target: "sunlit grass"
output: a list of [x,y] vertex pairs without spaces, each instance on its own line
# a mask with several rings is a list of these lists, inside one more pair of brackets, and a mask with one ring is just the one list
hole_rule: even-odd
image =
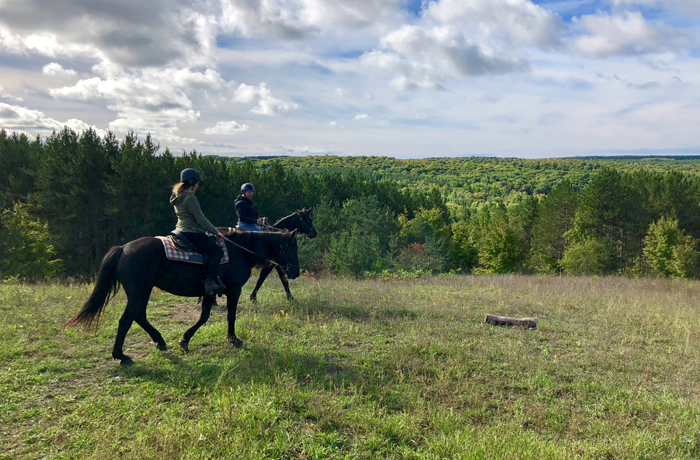
[[[531,458],[695,458],[700,456],[699,403],[700,284],[681,281],[539,277],[455,277],[397,281],[297,280],[291,284],[297,303],[287,304],[282,288],[272,280],[260,293],[258,307],[243,299],[236,331],[247,345],[238,351],[227,346],[225,311],[215,306],[211,320],[193,338],[187,355],[175,343],[199,315],[194,301],[155,291],[148,306],[149,319],[164,336],[171,350],[160,353],[136,324],[126,337],[125,352],[135,358],[136,366],[124,369],[110,359],[117,321],[126,303],[123,292],[109,306],[96,336],[60,327],[88,296],[91,286],[56,286],[0,285],[0,458]],[[497,328],[483,324],[484,313],[539,317],[537,330]]]

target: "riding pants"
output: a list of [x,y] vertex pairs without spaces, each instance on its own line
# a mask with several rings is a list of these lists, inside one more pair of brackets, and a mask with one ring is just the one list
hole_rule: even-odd
[[220,262],[223,255],[223,251],[219,245],[215,236],[210,236],[204,233],[197,233],[183,232],[190,242],[198,248],[201,252],[206,253],[209,257],[206,267],[205,266],[206,279],[215,279],[217,275]]
[[258,232],[262,232],[263,231],[261,227],[256,224],[250,224],[242,222],[238,222],[236,227],[244,231]]

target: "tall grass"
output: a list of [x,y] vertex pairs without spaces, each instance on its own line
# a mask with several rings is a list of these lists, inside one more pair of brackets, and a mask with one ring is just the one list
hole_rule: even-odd
[[[148,310],[150,319],[168,341],[171,351],[157,352],[145,332],[135,325],[127,336],[125,351],[137,361],[135,367],[123,369],[110,359],[117,321],[126,303],[122,292],[107,309],[96,336],[60,327],[90,294],[91,286],[0,285],[0,458],[391,458],[542,459],[595,458],[646,459],[700,457],[700,365],[700,284],[680,281],[506,276],[431,278],[407,281],[304,279],[292,283],[297,304],[288,305],[280,287],[271,282],[261,290],[258,307],[242,300],[238,324],[239,337],[246,341],[245,349],[235,350],[227,346],[225,313],[218,309],[191,342],[189,355],[177,348],[176,340],[199,316],[193,301],[154,291]],[[539,317],[537,330],[498,328],[483,324],[484,313]]]

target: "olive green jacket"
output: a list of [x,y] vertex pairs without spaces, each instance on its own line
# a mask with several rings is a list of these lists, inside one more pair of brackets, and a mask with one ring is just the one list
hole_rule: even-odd
[[218,232],[215,226],[206,218],[202,212],[198,201],[195,195],[190,190],[186,190],[178,194],[173,193],[170,198],[170,202],[174,207],[178,219],[176,227],[176,230],[183,232],[198,233],[202,233],[209,232],[216,235]]

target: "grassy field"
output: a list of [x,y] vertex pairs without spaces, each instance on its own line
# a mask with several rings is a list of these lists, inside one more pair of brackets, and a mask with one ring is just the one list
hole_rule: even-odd
[[[391,281],[358,281],[305,278],[291,283],[298,302],[287,304],[278,281],[272,279],[260,293],[258,307],[242,301],[237,332],[247,346],[234,350],[226,344],[225,312],[215,307],[211,320],[194,338],[186,355],[175,342],[199,314],[193,300],[155,292],[148,307],[149,317],[169,343],[170,351],[157,351],[144,331],[135,325],[127,336],[125,350],[137,363],[128,369],[109,359],[118,320],[126,303],[123,292],[108,306],[97,336],[60,327],[89,295],[90,286],[0,285],[0,458],[251,458],[387,458],[544,459],[577,458],[636,459],[700,458],[700,283],[612,278],[502,277],[483,276]],[[482,323],[486,312],[514,316],[539,316],[537,330],[497,328]]]

